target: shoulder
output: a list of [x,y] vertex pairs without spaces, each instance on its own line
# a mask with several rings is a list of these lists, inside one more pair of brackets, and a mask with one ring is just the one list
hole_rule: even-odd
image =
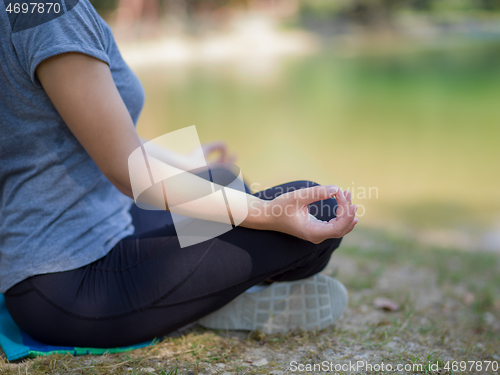
[[37,0],[34,2],[21,2],[17,3],[14,1],[5,2],[7,16],[14,35],[35,28],[38,32],[42,32],[65,25],[70,21],[76,29],[84,25],[88,27],[93,27],[102,32],[104,22],[97,12],[88,0]]
[[[110,43],[109,28],[88,0],[44,0],[36,7],[31,15],[31,7],[26,14],[18,14],[16,18],[10,20],[12,25],[12,42],[22,66],[36,85],[35,70],[38,64],[44,60],[55,55],[70,52],[78,52],[92,56],[109,64],[108,52]],[[51,1],[60,1],[52,4]]]

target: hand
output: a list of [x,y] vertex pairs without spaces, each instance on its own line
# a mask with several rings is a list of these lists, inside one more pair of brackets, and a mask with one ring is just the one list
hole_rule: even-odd
[[[225,142],[221,141],[213,141],[215,142],[210,142],[202,144],[202,149],[204,153],[207,162],[216,163],[228,163],[230,164],[236,162],[236,155],[237,154],[233,153],[229,155],[227,151],[227,146]],[[212,159],[214,154],[216,154],[216,159]]]
[[[296,190],[292,192],[280,195],[272,201],[268,201],[265,214],[271,217],[267,229],[283,232],[317,244],[329,238],[339,238],[344,236],[352,230],[359,220],[355,216],[357,206],[351,204],[351,195],[349,191],[344,192],[336,186],[317,186],[309,188]],[[326,222],[317,219],[308,212],[308,204],[321,200],[327,199],[335,196],[337,203],[337,217]]]

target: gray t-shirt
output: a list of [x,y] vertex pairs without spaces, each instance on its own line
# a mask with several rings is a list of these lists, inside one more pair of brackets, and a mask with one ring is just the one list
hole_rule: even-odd
[[110,67],[114,81],[135,124],[144,103],[144,91],[138,79],[122,59],[110,29],[87,0],[59,0],[61,13],[55,18],[26,26],[26,18],[18,17],[7,9],[23,11],[12,7],[16,0],[0,0],[0,292],[4,292],[13,285],[33,275],[74,269],[90,263],[106,255],[117,242],[134,231],[128,211],[133,201],[122,194],[109,182],[73,135],[58,113],[35,75],[36,66],[48,57],[67,52],[81,52],[106,62]]

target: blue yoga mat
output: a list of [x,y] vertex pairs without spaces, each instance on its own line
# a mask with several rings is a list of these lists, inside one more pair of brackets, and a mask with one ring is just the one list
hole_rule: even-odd
[[32,338],[17,326],[6,307],[4,295],[0,293],[0,345],[9,361],[15,360],[28,357],[34,357],[43,355],[58,354],[64,354],[69,353],[73,355],[78,355],[95,354],[100,355],[106,353],[115,353],[128,351],[154,344],[154,340],[131,346],[115,348],[87,348],[83,347],[53,346],[42,343]]

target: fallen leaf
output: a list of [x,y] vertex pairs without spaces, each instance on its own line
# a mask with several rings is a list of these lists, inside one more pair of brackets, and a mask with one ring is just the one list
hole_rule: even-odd
[[260,367],[268,364],[268,363],[267,359],[263,358],[254,362],[253,363],[254,366]]
[[392,325],[394,324],[393,322],[385,321],[379,321],[381,322],[377,323],[377,327],[382,326]]
[[494,303],[494,309],[500,311],[500,299],[497,299]]
[[400,305],[386,298],[378,297],[377,299],[376,297],[373,303],[375,307],[381,309],[385,311],[396,311],[400,309]]
[[464,295],[463,299],[465,304],[469,306],[474,302],[475,298],[473,294],[469,292],[466,292]]

